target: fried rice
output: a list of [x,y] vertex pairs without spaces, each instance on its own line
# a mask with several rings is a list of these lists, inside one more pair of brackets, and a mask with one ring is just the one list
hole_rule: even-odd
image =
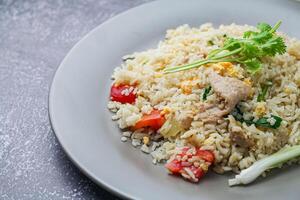
[[[125,56],[122,65],[116,68],[112,76],[114,84],[126,84],[136,86],[126,92],[134,92],[137,97],[133,104],[124,104],[114,101],[108,101],[108,108],[114,113],[112,117],[123,131],[122,141],[130,141],[133,146],[140,148],[143,152],[148,153],[153,157],[153,163],[164,162],[174,155],[179,147],[190,145],[197,146],[204,150],[211,150],[215,157],[213,170],[218,173],[223,173],[229,171],[237,172],[250,166],[256,161],[265,157],[279,150],[285,146],[300,144],[300,101],[299,97],[300,77],[300,41],[289,37],[282,33],[278,33],[284,38],[288,50],[285,54],[272,57],[264,58],[262,70],[253,75],[247,72],[240,64],[232,63],[221,63],[209,64],[195,69],[169,74],[163,74],[162,70],[167,67],[176,66],[191,63],[204,58],[212,50],[222,46],[226,37],[240,38],[246,30],[255,30],[255,27],[245,25],[241,26],[236,24],[224,25],[214,28],[212,24],[208,23],[195,28],[184,25],[168,30],[163,41],[159,42],[157,48],[135,53]],[[208,75],[211,70],[223,77],[229,77],[240,80],[251,88],[249,97],[245,100],[241,100],[238,104],[242,110],[244,118],[254,117],[255,119],[272,114],[281,117],[283,121],[278,129],[262,128],[237,121],[231,113],[215,121],[206,121],[201,118],[203,111],[201,106],[203,102],[202,95],[209,84]],[[167,132],[172,127],[167,125],[156,131],[143,128],[136,130],[131,129],[145,114],[149,114],[154,109],[162,111],[167,121],[171,118],[179,122],[183,128],[180,132],[170,136],[161,134],[161,131]],[[257,97],[261,91],[261,86],[269,81],[273,82],[264,101],[258,102]],[[244,146],[237,142],[231,135],[235,132],[243,133]],[[207,98],[206,103],[216,102],[218,97],[213,90]]]

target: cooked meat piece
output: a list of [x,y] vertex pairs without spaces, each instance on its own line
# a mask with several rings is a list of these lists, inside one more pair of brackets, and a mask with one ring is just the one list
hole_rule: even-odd
[[199,112],[198,119],[200,119],[204,122],[210,123],[211,122],[215,122],[219,120],[223,115],[225,115],[223,110],[222,110],[215,105],[212,104],[212,106],[207,108],[204,112],[200,113]]
[[240,146],[240,147],[247,148],[248,148],[254,145],[254,141],[248,137],[241,127],[236,125],[236,120],[231,116],[229,116],[229,120],[230,122],[229,126],[230,136],[231,142]]
[[193,120],[193,118],[191,117],[187,117],[183,119],[180,124],[182,125],[180,126],[184,129],[189,129]]
[[220,98],[219,104],[207,109],[206,110],[205,112],[201,114],[200,118],[204,120],[205,121],[215,121],[219,119],[221,117],[230,113],[239,101],[244,100],[249,96],[251,88],[243,82],[240,80],[233,78],[220,76],[220,75],[213,71],[211,71],[208,76],[210,84],[215,92]]
[[232,142],[233,143],[239,145],[241,147],[247,148],[253,146],[253,141],[248,139],[244,133],[242,132],[231,132],[230,134],[230,138]]
[[225,108],[223,111],[223,115],[225,114],[229,114],[239,101],[244,100],[246,100],[250,93],[251,89],[250,87],[240,80],[233,78],[227,77],[223,77],[213,71],[211,71],[209,75],[209,80],[212,87],[215,92],[221,97],[225,100]]
[[181,115],[179,115],[177,119],[183,129],[189,129],[193,120],[194,114],[192,112],[186,111],[181,111]]

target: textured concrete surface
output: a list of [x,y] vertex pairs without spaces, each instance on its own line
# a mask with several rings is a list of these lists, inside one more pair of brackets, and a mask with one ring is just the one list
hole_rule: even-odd
[[54,72],[66,54],[76,42],[92,29],[109,18],[125,10],[150,0],[88,0],[84,1],[76,0],[43,0],[39,1],[29,0],[0,0],[0,199],[117,199],[117,198],[94,184],[82,174],[78,170],[68,159],[57,141],[49,123],[47,105],[48,92]]

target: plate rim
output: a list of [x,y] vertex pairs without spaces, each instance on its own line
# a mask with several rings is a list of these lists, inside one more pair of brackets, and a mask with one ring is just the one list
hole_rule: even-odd
[[48,115],[51,127],[58,142],[67,156],[72,162],[80,171],[97,185],[104,189],[121,198],[132,199],[139,199],[132,192],[132,194],[122,191],[124,190],[119,189],[111,184],[108,183],[93,173],[83,164],[76,157],[63,143],[61,138],[61,134],[58,134],[59,132],[54,122],[54,113],[53,109],[54,105],[53,103],[54,99],[54,88],[56,84],[57,80],[57,76],[60,72],[65,64],[65,63],[77,48],[79,48],[81,44],[85,42],[88,38],[100,29],[112,22],[117,20],[122,17],[128,13],[147,6],[151,4],[151,5],[162,1],[169,1],[167,0],[162,0],[160,1],[156,0],[152,0],[154,1],[144,3],[125,10],[97,25],[88,32],[78,41],[69,50],[62,60],[59,65],[56,69],[53,75],[48,94]]
[[130,194],[126,193],[103,180],[98,179],[92,172],[85,167],[77,160],[76,160],[74,155],[69,151],[67,149],[63,143],[58,133],[56,126],[53,122],[54,120],[53,109],[54,87],[55,87],[57,76],[60,72],[65,62],[77,48],[79,48],[80,44],[84,42],[89,37],[100,29],[107,24],[111,23],[113,21],[117,20],[127,13],[145,6],[149,4],[153,4],[158,2],[158,0],[154,0],[152,1],[143,3],[140,5],[135,6],[123,11],[112,17],[99,24],[83,36],[80,40],[75,43],[64,57],[55,71],[51,81],[50,88],[48,94],[48,116],[51,128],[58,142],[62,148],[64,152],[71,161],[79,170],[82,173],[95,183],[96,185],[121,198],[130,199],[138,199]]

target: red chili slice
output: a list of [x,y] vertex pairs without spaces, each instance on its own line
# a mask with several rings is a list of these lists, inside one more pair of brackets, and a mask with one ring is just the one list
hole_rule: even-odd
[[131,104],[135,102],[136,98],[136,96],[133,91],[135,89],[134,86],[126,85],[112,85],[110,95],[112,101],[116,101],[122,103],[122,104],[126,103],[130,103]]

